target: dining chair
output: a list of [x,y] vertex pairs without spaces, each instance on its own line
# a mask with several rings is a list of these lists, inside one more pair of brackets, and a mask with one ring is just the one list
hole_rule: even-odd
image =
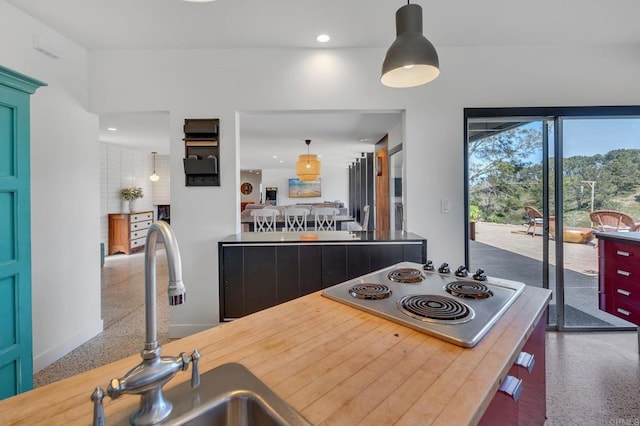
[[321,207],[313,209],[314,215],[315,231],[336,231],[336,217],[339,213],[339,210],[337,208],[327,207]]
[[285,220],[284,227],[284,231],[307,231],[307,217],[309,213],[309,210],[304,208],[289,208],[285,210],[284,215]]
[[253,210],[251,213],[254,219],[254,223],[253,232],[276,232],[276,218],[279,212],[278,210],[266,208]]
[[352,231],[367,231],[369,218],[369,213],[370,207],[369,205],[365,205],[362,210],[363,214],[363,218],[361,222],[360,223],[356,222],[351,222],[347,223],[347,230]]

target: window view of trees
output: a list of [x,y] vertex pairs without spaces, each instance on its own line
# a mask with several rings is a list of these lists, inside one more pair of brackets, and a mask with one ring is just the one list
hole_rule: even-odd
[[[488,222],[519,224],[526,222],[525,204],[542,209],[542,127],[539,121],[500,132],[491,136],[469,142],[469,204],[478,207],[480,220]],[[565,224],[571,226],[590,226],[589,210],[609,209],[621,211],[640,219],[640,149],[613,149],[606,153],[589,156],[574,156],[563,159],[563,185]],[[594,185],[592,209],[591,202],[591,185]],[[549,177],[553,184],[553,172]],[[603,146],[607,147],[607,141],[603,141]],[[553,157],[548,161],[553,165]]]

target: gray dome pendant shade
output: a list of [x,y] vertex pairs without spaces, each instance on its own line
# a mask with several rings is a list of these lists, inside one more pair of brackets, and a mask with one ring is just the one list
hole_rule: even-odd
[[396,11],[396,31],[397,37],[388,50],[383,63],[382,70],[381,83],[386,86],[396,88],[403,88],[419,86],[433,81],[440,74],[438,56],[434,46],[422,35],[422,6],[415,4],[407,4]]

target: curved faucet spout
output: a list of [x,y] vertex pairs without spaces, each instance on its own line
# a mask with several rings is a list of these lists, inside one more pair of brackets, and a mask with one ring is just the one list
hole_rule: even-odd
[[170,226],[165,221],[159,221],[152,224],[148,230],[146,239],[145,252],[145,301],[146,335],[145,350],[152,351],[158,347],[157,336],[156,293],[156,246],[159,236],[164,244],[167,260],[169,280],[168,295],[170,305],[178,305],[185,302],[186,292],[182,279],[181,259],[177,241]]
[[[111,379],[106,393],[114,400],[124,393],[141,395],[141,402],[138,411],[130,417],[131,425],[154,425],[162,421],[171,413],[172,405],[163,395],[162,387],[180,370],[185,371],[192,364],[192,388],[199,386],[199,373],[198,362],[200,355],[196,349],[190,356],[183,352],[177,357],[169,357],[161,356],[162,349],[157,340],[156,289],[156,245],[158,241],[164,242],[167,259],[169,280],[168,288],[169,305],[184,304],[186,292],[182,279],[181,260],[177,241],[169,225],[162,220],[151,225],[147,232],[145,251],[145,302],[146,342],[141,353],[142,361],[122,378]],[[99,425],[103,417],[101,409],[103,394],[97,389],[92,396],[94,403],[94,425]]]

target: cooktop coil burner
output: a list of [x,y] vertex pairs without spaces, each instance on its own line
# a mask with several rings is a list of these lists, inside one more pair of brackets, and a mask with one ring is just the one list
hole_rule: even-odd
[[408,295],[398,300],[397,303],[398,308],[405,314],[422,321],[442,323],[445,324],[461,324],[469,321],[475,316],[474,312],[469,306],[450,297],[427,294],[421,294],[417,295]]
[[391,271],[388,275],[388,279],[395,282],[406,283],[417,283],[423,281],[425,278],[423,274],[419,269],[411,268],[399,268]]
[[362,283],[354,286],[349,289],[349,293],[352,297],[360,299],[371,300],[379,300],[388,298],[392,293],[388,286],[382,284],[378,284]]
[[475,299],[485,299],[494,295],[488,287],[488,286],[482,283],[470,281],[454,281],[449,283],[445,286],[445,290],[452,295],[457,297]]

